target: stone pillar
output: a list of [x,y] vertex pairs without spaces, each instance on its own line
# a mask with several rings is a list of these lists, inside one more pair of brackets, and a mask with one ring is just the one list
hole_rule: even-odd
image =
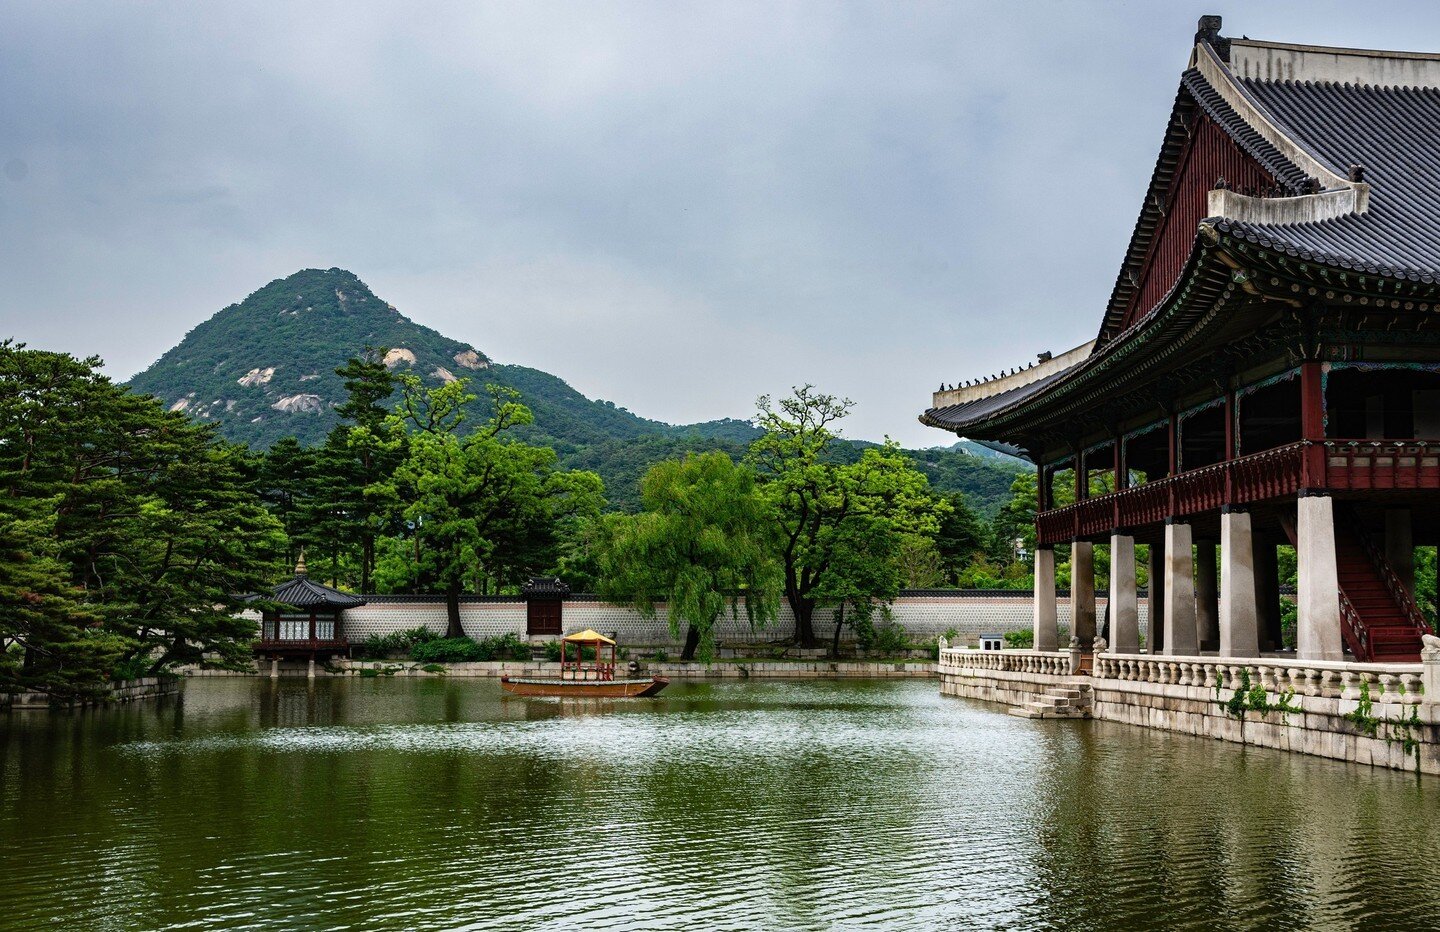
[[1337,563],[1332,498],[1321,495],[1302,495],[1298,500],[1297,541],[1297,586],[1298,592],[1297,659],[1311,661],[1343,661]]
[[315,679],[316,675],[316,664],[313,656],[308,660],[307,678],[311,680]]
[[1037,546],[1034,555],[1034,649],[1038,651],[1058,651],[1058,618],[1055,579],[1055,556],[1053,548]]
[[1394,508],[1385,510],[1385,556],[1406,588],[1413,596],[1414,590],[1414,559],[1411,512],[1409,508]]
[[270,663],[270,671],[269,676],[273,679],[278,678],[278,658],[272,656]]
[[1240,511],[1228,511],[1221,514],[1221,557],[1223,563],[1219,612],[1219,655],[1223,657],[1240,657],[1251,658],[1259,656],[1259,632],[1254,542],[1251,514]]
[[1117,653],[1139,653],[1139,641],[1136,568],[1135,559],[1135,542],[1133,537],[1117,533],[1111,536],[1110,593],[1108,607],[1110,619],[1110,649]]
[[1096,611],[1093,543],[1086,541],[1076,541],[1072,544],[1071,557],[1071,636],[1079,639],[1080,650],[1087,652],[1091,650],[1096,633]]
[[1215,651],[1219,648],[1218,592],[1217,583],[1216,546],[1214,541],[1197,541],[1195,547],[1196,642],[1201,651]]
[[1275,539],[1268,533],[1255,531],[1253,536],[1256,596],[1256,611],[1261,651],[1272,651],[1284,649],[1280,605],[1278,560]]
[[1164,645],[1165,589],[1164,585],[1165,571],[1165,546],[1163,537],[1149,545],[1148,577],[1149,581],[1148,589],[1149,597],[1147,632],[1147,652],[1152,655],[1161,653]]
[[1164,595],[1164,640],[1163,651],[1166,655],[1193,656],[1198,653],[1193,567],[1192,530],[1189,524],[1172,521],[1165,526]]

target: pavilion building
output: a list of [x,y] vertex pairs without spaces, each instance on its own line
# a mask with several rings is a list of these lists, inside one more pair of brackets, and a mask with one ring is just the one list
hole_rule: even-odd
[[1035,556],[1035,648],[1056,650],[1055,546],[1071,547],[1073,632],[1087,651],[1096,635],[1093,546],[1112,548],[1107,641],[1116,653],[1138,653],[1136,543],[1150,545],[1150,652],[1251,657],[1282,647],[1277,546],[1292,545],[1297,559],[1297,659],[1417,662],[1427,624],[1414,599],[1414,548],[1440,541],[1440,55],[1305,46],[1222,37],[1218,16],[1205,16],[1180,83],[1153,175],[1095,340],[1006,374],[939,390],[921,422],[1019,453],[1037,465],[1039,483]]
[[294,576],[274,587],[264,600],[273,606],[262,611],[259,639],[253,644],[257,657],[270,659],[273,671],[281,659],[308,659],[312,673],[316,661],[339,655],[349,655],[350,645],[344,629],[344,610],[366,605],[365,599],[322,584],[308,577],[303,551],[295,568]]

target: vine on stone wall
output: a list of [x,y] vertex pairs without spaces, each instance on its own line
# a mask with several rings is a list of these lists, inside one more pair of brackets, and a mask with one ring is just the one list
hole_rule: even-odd
[[1242,667],[1240,671],[1241,683],[1229,700],[1220,700],[1221,687],[1218,681],[1216,685],[1217,704],[1230,716],[1243,720],[1247,711],[1262,713],[1273,711],[1280,711],[1282,723],[1288,724],[1288,714],[1302,712],[1293,702],[1295,691],[1291,688],[1280,694],[1276,702],[1271,703],[1263,685],[1256,684],[1252,685],[1248,669]]

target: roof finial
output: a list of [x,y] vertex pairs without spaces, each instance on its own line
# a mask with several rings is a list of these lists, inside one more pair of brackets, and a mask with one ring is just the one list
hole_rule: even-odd
[[1209,45],[1222,61],[1228,62],[1230,54],[1230,41],[1219,34],[1222,27],[1222,17],[1218,15],[1202,15],[1198,21],[1194,42],[1197,46],[1202,43]]
[[1363,183],[1365,170],[1364,166],[1360,164],[1353,164],[1349,166],[1348,176],[1348,180],[1354,183]]
[[295,568],[295,576],[306,576],[307,572],[305,560],[305,550],[302,545]]

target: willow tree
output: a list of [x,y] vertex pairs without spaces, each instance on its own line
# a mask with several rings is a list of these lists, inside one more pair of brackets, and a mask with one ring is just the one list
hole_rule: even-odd
[[607,601],[630,606],[645,618],[655,618],[658,602],[665,601],[671,633],[678,638],[684,625],[683,659],[710,659],[715,643],[714,625],[727,612],[735,619],[743,614],[753,628],[763,627],[776,617],[783,578],[775,556],[774,523],[756,487],[753,472],[719,451],[659,462],[646,473],[641,483],[642,512],[631,515],[609,515],[599,526],[594,548],[599,569],[600,593]]

